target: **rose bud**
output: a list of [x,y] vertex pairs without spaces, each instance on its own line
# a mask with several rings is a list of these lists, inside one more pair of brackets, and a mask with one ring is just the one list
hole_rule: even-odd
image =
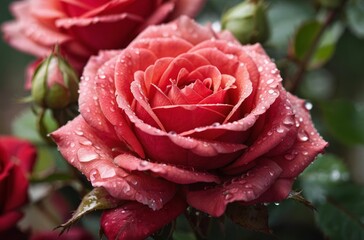
[[38,105],[44,108],[57,109],[62,109],[73,103],[77,103],[78,95],[78,78],[76,73],[66,60],[57,53],[52,53],[51,55],[41,62],[35,71],[32,80],[31,93],[33,101]]
[[170,23],[148,27],[127,47],[121,50],[101,51],[98,56],[91,57],[83,72],[84,81],[80,83],[79,109],[81,114],[51,134],[60,151],[67,161],[84,174],[94,187],[103,188],[114,198],[124,203],[103,212],[101,219],[101,227],[107,238],[120,240],[145,239],[184,212],[188,206],[216,218],[224,215],[229,204],[253,205],[258,203],[277,202],[287,198],[297,177],[327,145],[313,126],[306,102],[289,93],[283,88],[280,73],[275,64],[260,45],[242,45],[228,32],[215,32],[209,27],[202,26],[187,17],[182,17]]
[[243,2],[230,9],[223,15],[221,20],[222,28],[231,31],[238,40],[243,44],[260,42],[261,43],[265,42],[269,36],[269,27],[266,15],[266,4],[261,0],[247,0]]

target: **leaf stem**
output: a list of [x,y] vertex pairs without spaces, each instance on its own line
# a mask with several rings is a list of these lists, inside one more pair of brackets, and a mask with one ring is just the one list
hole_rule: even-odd
[[329,11],[321,27],[314,38],[310,47],[299,64],[296,72],[293,76],[290,81],[287,81],[286,87],[289,91],[293,93],[296,92],[303,79],[310,61],[321,39],[321,38],[327,29],[334,21],[344,7],[344,6],[348,0],[342,0],[340,5],[337,7]]

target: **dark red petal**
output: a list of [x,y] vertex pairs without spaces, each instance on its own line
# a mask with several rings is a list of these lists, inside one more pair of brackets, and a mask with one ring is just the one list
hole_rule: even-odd
[[250,205],[258,203],[279,202],[287,198],[292,189],[292,184],[293,186],[294,179],[292,179],[278,178],[270,188],[265,192],[257,199],[246,204]]
[[[255,139],[252,145],[248,147],[247,151],[238,159],[232,164],[224,169],[224,172],[230,174],[235,174],[240,173],[240,168],[245,169],[244,164],[245,165],[257,159],[261,156],[272,154],[270,151],[277,151],[276,147],[282,148],[286,147],[287,150],[292,145],[296,138],[295,137],[296,130],[295,129],[293,113],[289,103],[287,99],[286,92],[282,89],[279,97],[273,105],[269,109],[265,115],[264,114],[265,118],[263,120],[264,128],[256,134],[259,136]],[[291,129],[293,129],[293,142],[292,139],[292,134],[289,134]],[[279,145],[284,142],[283,146]],[[257,124],[253,127],[257,128]],[[273,92],[276,93],[278,96],[278,92]]]
[[116,141],[111,143],[96,135],[93,128],[86,123],[80,115],[78,117],[51,134],[58,146],[60,151],[67,161],[83,173],[91,182],[94,187],[104,187],[114,198],[129,200],[134,200],[147,205],[154,209],[159,209],[174,196],[176,189],[174,185],[166,181],[143,174],[131,174],[116,166],[113,162],[113,156],[117,154],[124,153],[125,149],[120,148],[120,142]]
[[295,116],[296,126],[298,126],[298,131],[296,137],[296,141],[294,145],[286,152],[279,156],[274,157],[274,160],[280,165],[283,170],[282,177],[287,178],[294,178],[304,170],[315,158],[319,153],[323,152],[324,148],[329,144],[322,139],[322,138],[314,127],[308,110],[305,107],[305,102],[302,100],[288,93],[288,98],[292,104],[293,109],[295,112]]
[[188,204],[193,207],[209,214],[215,217],[218,217],[224,214],[226,207],[229,203],[237,201],[250,202],[257,199],[269,189],[275,182],[283,170],[274,162],[267,159],[258,162],[256,166],[255,166],[244,175],[233,179],[223,184],[215,186],[215,187],[198,190],[188,190],[186,195]]
[[0,233],[10,229],[11,228],[16,225],[17,222],[22,218],[23,214],[21,212],[15,211],[10,212],[2,213],[0,216]]
[[37,155],[35,146],[33,145],[29,142],[25,140],[17,138],[10,136],[4,136],[0,137],[0,143],[8,153],[14,160],[15,157],[16,164],[22,168],[24,172],[24,174],[29,173],[31,172],[35,163],[36,159],[36,155]]
[[3,200],[2,198],[1,203],[5,205],[0,206],[1,207],[1,211],[6,212],[17,210],[28,202],[28,189],[29,183],[24,170],[15,163],[8,171],[8,176],[3,179],[0,185],[0,192],[6,196]]
[[151,162],[140,159],[131,155],[123,154],[118,156],[114,160],[115,164],[119,166],[124,169],[131,171],[151,171],[156,175],[164,178],[172,182],[179,184],[189,184],[199,182],[212,182],[219,183],[220,179],[216,176],[212,174],[206,172],[202,172],[184,168],[177,167],[177,166],[158,163]]
[[145,206],[135,202],[127,203],[120,207],[115,209],[104,211],[104,212],[101,218],[101,229],[108,239],[127,240],[143,240],[167,224],[172,221],[186,209],[187,205],[184,200],[183,200],[177,196],[166,204],[162,209],[155,211]]
[[[59,19],[55,22],[57,27],[72,33],[80,41],[86,46],[94,51],[101,49],[113,49],[117,47],[125,47],[136,35],[135,28],[143,22],[143,17],[133,14],[124,12],[112,15],[107,15],[103,16],[79,18],[76,17]],[[121,26],[123,26],[123,31],[114,31]]]

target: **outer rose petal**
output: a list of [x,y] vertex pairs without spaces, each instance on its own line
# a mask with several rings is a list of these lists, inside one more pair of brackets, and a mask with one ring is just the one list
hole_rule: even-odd
[[11,211],[13,212],[2,213],[0,216],[0,234],[4,231],[9,229],[12,227],[22,218],[23,214],[21,212],[15,211]]
[[206,172],[201,172],[190,169],[184,169],[176,166],[151,162],[140,159],[128,154],[122,154],[115,158],[114,162],[120,167],[127,170],[132,171],[150,171],[157,175],[162,177],[172,182],[180,184],[187,184],[199,182],[212,182],[219,183],[220,179],[216,176]]
[[155,211],[143,205],[133,202],[128,203],[118,208],[110,210],[104,211],[101,220],[101,225],[103,233],[110,239],[125,240],[142,240],[149,236],[173,220],[185,210],[187,206],[184,200],[183,200],[177,196],[165,205],[162,209]]
[[174,196],[176,189],[174,184],[162,180],[145,174],[131,174],[116,166],[113,162],[113,157],[119,150],[122,154],[125,150],[121,148],[120,142],[107,143],[104,139],[97,136],[92,128],[83,120],[82,115],[67,124],[51,134],[58,146],[61,153],[70,163],[81,171],[91,182],[94,187],[104,187],[114,198],[129,200],[134,200],[147,205],[153,209],[159,209]]
[[207,213],[215,217],[218,217],[224,214],[227,204],[231,202],[237,201],[250,202],[257,199],[271,187],[279,176],[282,170],[277,164],[269,160],[262,160],[244,175],[240,177],[234,178],[229,182],[210,188],[198,190],[189,189],[186,194],[187,202],[193,207]]
[[286,152],[280,156],[274,157],[275,161],[280,165],[283,170],[281,177],[288,178],[293,178],[300,174],[328,144],[327,142],[323,140],[313,125],[308,111],[305,107],[305,102],[302,100],[288,93],[288,96],[296,113],[295,115],[296,119],[296,127],[298,124],[298,132],[296,136],[296,141],[294,145]]

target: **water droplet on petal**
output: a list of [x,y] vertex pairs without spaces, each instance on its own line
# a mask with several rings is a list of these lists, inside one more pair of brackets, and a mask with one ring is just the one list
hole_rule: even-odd
[[178,134],[174,131],[169,131],[168,134],[174,135]]
[[229,192],[225,192],[223,193],[225,200],[227,200],[228,201],[232,199],[233,197],[233,195]]
[[285,159],[290,161],[294,159],[296,157],[292,154],[288,154],[284,155],[284,157]]
[[84,134],[83,131],[79,130],[75,130],[75,134],[79,136],[82,136]]
[[303,142],[308,141],[309,138],[308,135],[305,130],[301,130],[299,131],[297,136],[299,140]]
[[313,108],[313,104],[310,102],[306,101],[304,105],[307,110],[311,110]]
[[148,166],[149,164],[149,162],[144,160],[145,161],[141,161],[139,165],[140,165],[140,167],[144,168]]
[[82,149],[79,149],[77,154],[78,154],[79,161],[82,162],[89,162],[94,160],[98,158],[99,156],[98,154],[88,149],[80,148]]
[[293,125],[294,124],[294,120],[292,116],[288,116],[283,120],[283,124],[288,125]]
[[279,126],[276,130],[277,133],[284,133],[285,129],[281,126]]

